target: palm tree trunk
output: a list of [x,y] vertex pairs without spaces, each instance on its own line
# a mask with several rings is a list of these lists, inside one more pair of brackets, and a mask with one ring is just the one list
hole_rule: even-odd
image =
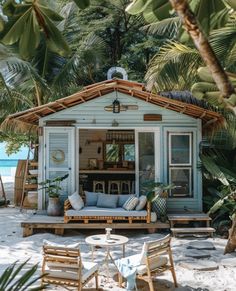
[[236,215],[235,215],[232,225],[231,229],[229,231],[229,236],[227,244],[225,248],[224,254],[230,253],[235,251],[236,247]]
[[221,65],[203,32],[201,30],[199,26],[196,18],[194,14],[191,10],[188,4],[188,0],[169,0],[169,1],[182,20],[183,25],[186,30],[192,38],[195,45],[204,61],[208,67],[216,84],[220,91],[223,97],[228,98],[231,94],[235,93],[234,87],[233,87]]

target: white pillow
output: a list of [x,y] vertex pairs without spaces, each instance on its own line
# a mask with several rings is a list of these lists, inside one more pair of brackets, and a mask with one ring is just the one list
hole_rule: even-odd
[[139,197],[139,202],[135,209],[136,210],[140,211],[141,210],[144,208],[147,202],[147,197],[144,195],[143,195]]
[[68,196],[68,198],[73,209],[77,210],[81,210],[84,206],[84,202],[80,195],[76,192],[75,191],[72,195]]
[[124,203],[123,208],[124,209],[128,211],[134,210],[138,203],[139,203],[139,199],[138,198],[133,196],[134,197],[131,197]]

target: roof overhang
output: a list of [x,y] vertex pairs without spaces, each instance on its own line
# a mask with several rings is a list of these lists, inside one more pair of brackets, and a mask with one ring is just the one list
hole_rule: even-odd
[[118,80],[109,80],[87,86],[81,91],[67,97],[59,99],[41,106],[36,107],[20,112],[10,115],[7,119],[7,121],[19,121],[37,127],[39,119],[49,115],[83,103],[107,94],[114,91],[120,92],[161,107],[190,116],[197,119],[201,119],[203,123],[203,127],[210,127],[217,123],[223,124],[224,118],[220,113],[213,111],[191,104],[161,96],[147,91],[146,90],[143,84],[135,82],[116,79]]

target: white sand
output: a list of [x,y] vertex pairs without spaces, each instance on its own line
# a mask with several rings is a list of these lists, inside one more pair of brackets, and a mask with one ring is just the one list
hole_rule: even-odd
[[[9,264],[19,260],[21,263],[30,257],[29,266],[39,262],[40,266],[42,262],[42,245],[44,239],[63,244],[69,244],[77,242],[81,243],[81,250],[83,259],[91,260],[91,255],[90,248],[85,242],[85,237],[97,233],[105,233],[101,230],[89,231],[72,231],[68,232],[63,236],[58,236],[51,233],[41,232],[25,238],[22,237],[22,229],[20,226],[20,222],[28,218],[33,214],[29,211],[22,213],[17,208],[0,208],[0,275]],[[219,269],[212,271],[197,271],[189,270],[180,266],[182,262],[190,260],[184,254],[186,250],[186,244],[195,239],[180,239],[172,238],[172,246],[177,278],[179,288],[174,288],[172,278],[170,272],[166,272],[155,280],[155,290],[162,291],[168,291],[177,290],[188,291],[192,290],[201,291],[236,291],[236,266],[223,266],[222,261],[227,258],[232,258],[236,263],[236,253],[223,255],[226,240],[219,238],[209,238],[206,240],[212,242],[217,250],[209,251],[212,257],[204,260],[218,263]],[[157,233],[150,235],[141,230],[135,230],[131,231],[117,231],[117,233],[125,235],[129,238],[129,242],[126,247],[126,254],[131,255],[140,252],[143,244],[143,242],[153,240],[161,237],[166,234]],[[102,265],[99,278],[101,290],[125,290],[118,287],[115,267],[111,263],[110,268],[110,278],[104,277],[106,271]],[[12,181],[6,180],[4,183],[8,198],[12,201],[13,185]],[[105,249],[98,249],[96,253],[96,261],[101,264],[104,258]],[[138,281],[138,291],[149,291],[148,285],[142,281]],[[113,258],[120,258],[122,253],[120,247],[115,247],[112,252]],[[61,287],[52,287],[47,290],[66,290]],[[93,290],[94,279],[86,290]],[[40,274],[40,267],[38,272]]]
[[[39,262],[41,266],[42,258],[41,250],[44,239],[63,244],[67,244],[71,243],[80,242],[82,255],[84,260],[92,258],[89,246],[85,242],[85,237],[92,234],[104,232],[100,230],[96,231],[86,231],[80,232],[74,231],[66,233],[63,237],[48,233],[38,233],[26,238],[22,238],[22,230],[20,226],[20,222],[34,214],[20,213],[18,209],[12,208],[0,208],[0,274],[9,264],[19,260],[20,263],[30,257],[30,265]],[[211,258],[205,260],[217,262],[219,269],[214,271],[192,271],[181,267],[180,263],[190,259],[183,256],[186,249],[186,244],[191,240],[187,239],[178,239],[174,238],[172,241],[172,246],[177,277],[179,288],[174,288],[171,276],[169,272],[165,272],[165,274],[160,276],[155,283],[155,290],[192,290],[205,291],[209,290],[220,291],[231,291],[235,290],[236,268],[232,267],[224,267],[220,261],[226,258],[234,258],[236,261],[236,255],[235,253],[224,256],[223,251],[227,240],[218,238],[212,239],[210,238],[206,240],[213,242],[216,248],[216,251],[209,251],[211,254]],[[154,240],[164,235],[156,233],[157,234],[148,235],[141,231],[124,232],[120,231],[118,232],[125,235],[130,239],[126,249],[127,255],[135,254],[141,250],[144,241]],[[102,267],[100,278],[101,290],[125,290],[118,288],[115,273],[115,268],[111,266],[111,277],[106,283],[104,273],[103,274],[104,266]],[[104,258],[104,249],[98,249],[96,255],[96,261],[101,262]],[[147,284],[140,281],[138,284],[138,290],[149,290]],[[115,258],[121,256],[121,249],[117,246],[112,253]],[[60,287],[50,287],[49,290],[65,290]],[[88,290],[93,290],[92,285],[88,285]]]

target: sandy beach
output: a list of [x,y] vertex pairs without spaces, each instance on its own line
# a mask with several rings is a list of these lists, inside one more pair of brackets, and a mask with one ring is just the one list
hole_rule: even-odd
[[[172,247],[174,260],[179,288],[174,287],[171,275],[168,271],[157,277],[155,281],[155,290],[166,291],[178,290],[187,291],[191,290],[202,291],[231,291],[235,290],[236,270],[236,253],[223,255],[226,239],[216,238],[200,238],[172,238]],[[91,231],[67,231],[64,236],[59,236],[42,231],[26,238],[22,238],[22,229],[19,224],[33,215],[31,210],[20,212],[19,208],[9,207],[7,208],[0,208],[0,274],[11,263],[16,261],[23,262],[30,257],[29,265],[39,263],[38,275],[42,262],[42,249],[43,241],[46,240],[61,244],[80,243],[80,247],[83,259],[91,260],[91,250],[84,240],[88,236],[96,233],[103,233],[103,230]],[[118,231],[115,233],[124,235],[128,237],[129,241],[126,247],[126,254],[129,255],[135,254],[141,251],[144,242],[154,240],[164,236],[167,233],[161,233],[147,234],[144,230],[136,231]],[[100,272],[99,281],[101,290],[113,290],[117,291],[126,290],[118,287],[117,278],[117,272],[115,266],[110,264],[110,270],[109,279],[106,276],[103,263],[105,250],[101,248],[96,250],[95,261],[100,264]],[[207,258],[197,259],[188,256],[197,250],[189,249],[188,247],[194,242],[208,242],[216,249],[210,250],[201,250],[197,253],[209,254]],[[4,184],[8,200],[12,192],[12,182],[5,181]],[[112,249],[112,255],[115,259],[121,257],[121,247],[116,247]],[[149,290],[148,285],[142,281],[138,281],[137,288],[142,291]],[[48,290],[66,290],[61,287],[50,286]],[[93,290],[94,284],[93,280],[88,285],[88,290]],[[212,269],[210,270],[194,270],[200,266],[204,269]]]

